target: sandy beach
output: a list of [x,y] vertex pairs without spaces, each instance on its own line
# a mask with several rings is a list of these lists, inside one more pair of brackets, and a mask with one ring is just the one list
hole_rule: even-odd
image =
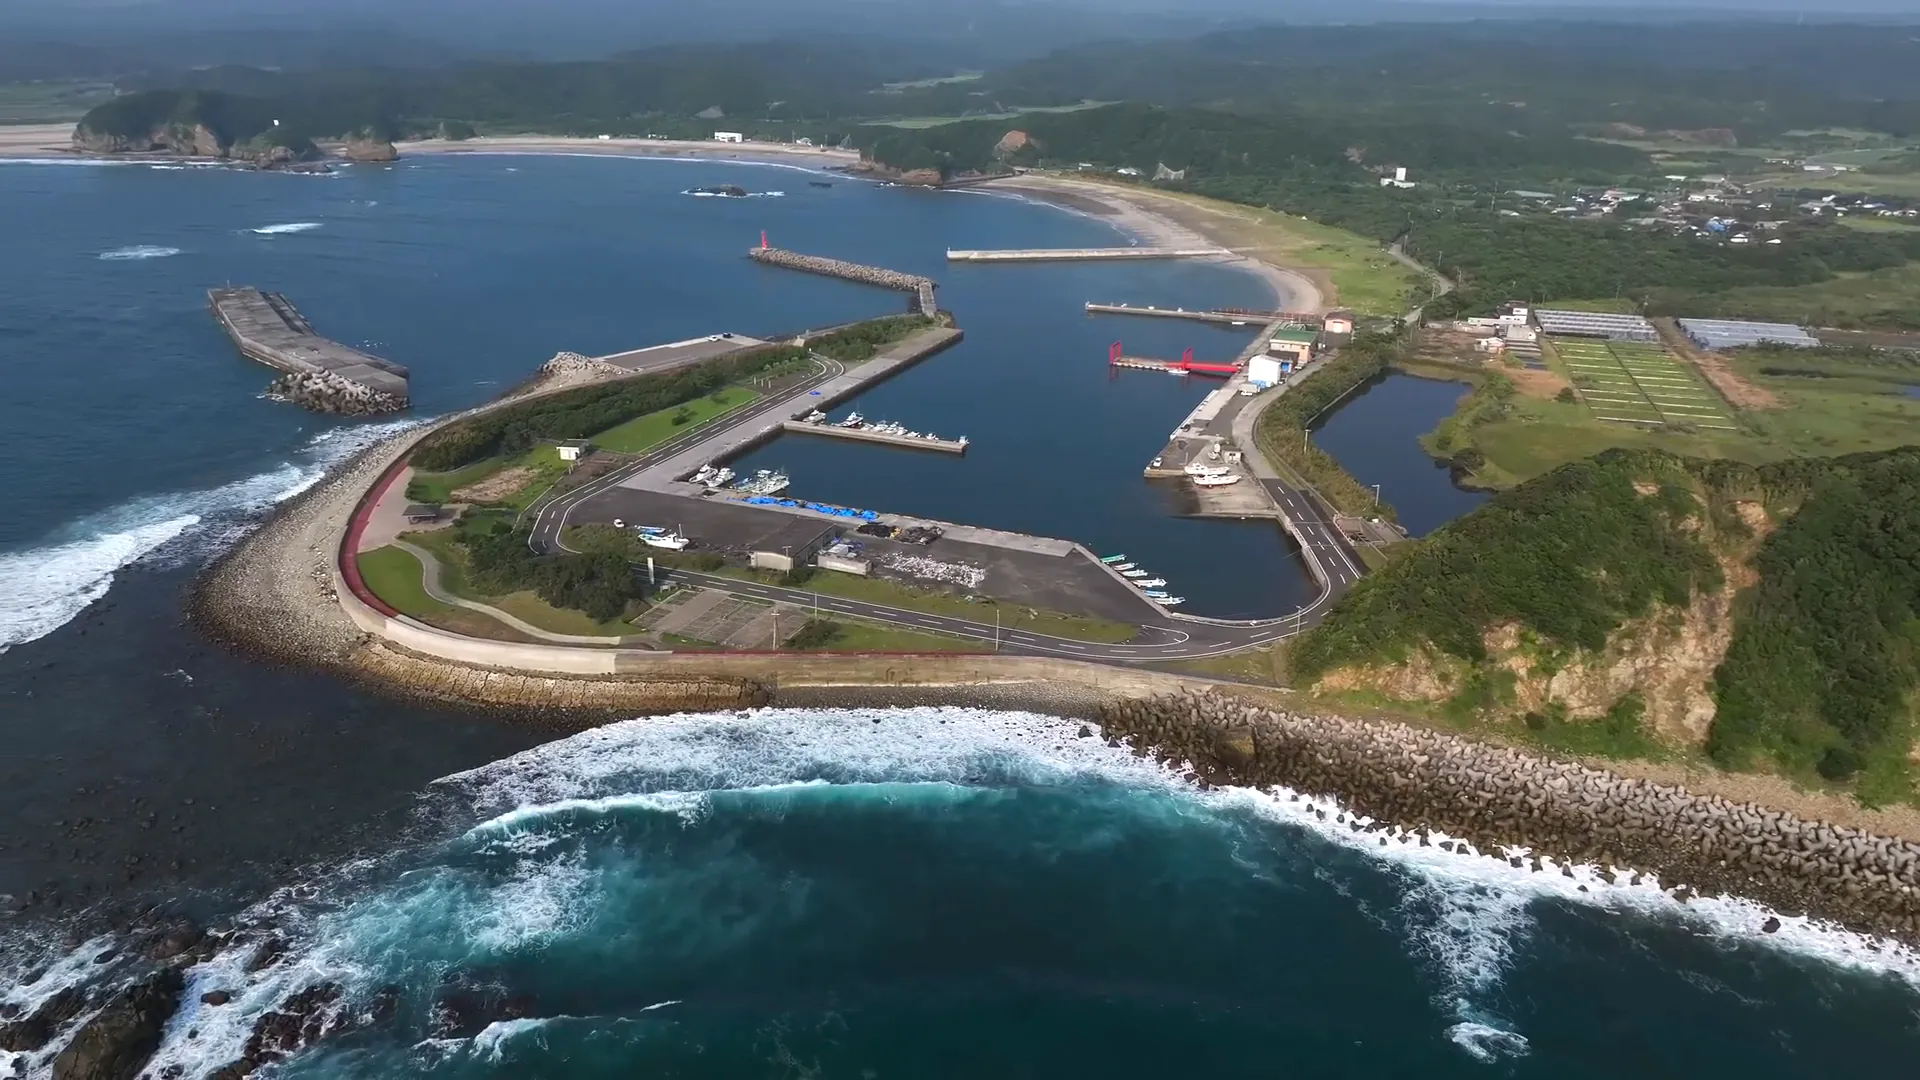
[[[1203,208],[1147,188],[1095,182],[1055,175],[1026,174],[988,183],[979,189],[1021,195],[1108,220],[1150,245],[1172,247],[1203,247],[1242,248],[1245,240],[1234,217],[1210,213]],[[1271,263],[1243,252],[1237,264],[1262,278],[1273,291],[1278,310],[1321,313],[1329,309],[1328,291],[1319,275]]]
[[36,125],[0,126],[0,158],[36,158],[72,155],[71,143],[74,124],[38,124]]

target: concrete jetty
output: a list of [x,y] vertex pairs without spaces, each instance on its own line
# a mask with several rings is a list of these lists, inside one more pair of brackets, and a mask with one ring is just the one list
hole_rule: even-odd
[[1015,249],[981,250],[949,249],[946,256],[950,262],[1012,262],[1194,258],[1230,256],[1235,253],[1222,248],[1123,247],[1074,249]]
[[319,336],[288,300],[279,294],[248,287],[211,289],[208,294],[212,312],[244,355],[284,373],[272,386],[272,391],[315,411],[346,414],[374,414],[404,410],[410,401],[409,374],[405,367]]
[[969,444],[965,438],[955,440],[938,438],[930,435],[917,436],[876,430],[865,427],[845,427],[824,422],[810,422],[803,420],[787,420],[781,425],[784,431],[872,442],[911,449],[939,451],[964,455]]
[[749,250],[750,257],[761,263],[906,292],[911,296],[910,310],[932,316],[938,309],[935,291],[938,285],[933,280],[922,276],[830,258],[803,254],[763,245]]
[[1229,325],[1261,326],[1278,320],[1317,324],[1321,317],[1313,314],[1269,311],[1243,311],[1231,309],[1191,310],[1186,309],[1087,302],[1084,309],[1090,314],[1112,314],[1181,319]]

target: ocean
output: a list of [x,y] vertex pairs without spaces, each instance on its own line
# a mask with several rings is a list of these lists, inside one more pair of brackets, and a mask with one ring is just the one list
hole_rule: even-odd
[[[1111,243],[1103,222],[1009,199],[806,183],[797,171],[715,163],[492,157],[411,161],[323,178],[129,166],[0,164],[0,202],[15,257],[0,265],[0,463],[12,496],[0,530],[0,875],[0,1003],[28,1012],[66,984],[123,970],[107,917],[148,901],[288,939],[286,959],[248,976],[251,939],[196,967],[149,1073],[197,1078],[236,1058],[256,1019],[305,985],[335,983],[354,1010],[391,1002],[391,1019],[325,1041],[279,1068],[296,1077],[1617,1076],[1808,1077],[1897,1070],[1920,1049],[1920,960],[1907,950],[1792,920],[1763,935],[1765,912],[1733,899],[1675,903],[1652,884],[1607,886],[1591,867],[1567,876],[1355,834],[1285,792],[1201,791],[1066,719],[979,709],[785,710],[637,719],[583,731],[397,703],[315,673],[266,667],[200,639],[179,615],[191,575],[267,510],[396,422],[338,424],[260,398],[270,373],[235,356],[204,309],[204,288],[231,280],[284,290],[320,329],[410,365],[419,417],[484,400],[562,348],[591,354],[727,329],[759,334],[895,311],[895,296],[752,266],[740,255],[765,227],[777,244],[934,274],[969,340],[873,393],[900,421],[976,440],[965,463],[885,452],[794,467],[796,491],[876,506],[949,490],[971,511],[1180,567],[1182,592],[1222,613],[1273,610],[1306,588],[1273,530],[1170,519],[1138,469],[1206,387],[1151,374],[1110,379],[1101,360],[1112,337],[1136,351],[1232,356],[1239,339],[1180,326],[1088,319],[1083,301],[1264,304],[1262,286],[1223,267],[947,267],[941,248]],[[744,200],[686,198],[684,189],[726,183],[787,194]],[[40,1076],[57,1044],[0,1064]]]

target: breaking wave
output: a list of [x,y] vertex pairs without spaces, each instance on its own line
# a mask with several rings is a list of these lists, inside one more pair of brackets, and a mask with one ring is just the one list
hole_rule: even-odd
[[[198,1077],[236,1058],[255,1018],[293,991],[322,980],[339,983],[352,1003],[397,986],[405,998],[397,1031],[295,1065],[288,1075],[403,1075],[432,1062],[499,1075],[532,1075],[572,1060],[581,1076],[632,1075],[636,1061],[691,1045],[714,1055],[713,1075],[749,1075],[720,1062],[773,1030],[802,1056],[827,1050],[799,1025],[741,1033],[740,1022],[799,1008],[770,985],[853,986],[880,971],[879,1018],[833,1028],[835,1041],[887,1035],[919,1021],[908,986],[949,973],[974,993],[1006,965],[1059,974],[1071,1003],[1082,979],[1103,1008],[1119,1008],[1163,979],[1185,1010],[1218,992],[1225,1035],[1288,1030],[1210,983],[1275,952],[1299,969],[1274,985],[1320,985],[1376,948],[1415,961],[1433,1009],[1388,994],[1352,1016],[1353,1032],[1424,1016],[1437,1053],[1493,1065],[1539,1052],[1502,1010],[1503,982],[1516,965],[1535,963],[1544,907],[1575,903],[1592,916],[1653,915],[1673,938],[1700,939],[1754,964],[1784,952],[1920,984],[1920,958],[1905,948],[1784,916],[1778,934],[1757,933],[1763,910],[1734,899],[1679,901],[1647,876],[1610,884],[1599,867],[1514,867],[1518,849],[1482,853],[1437,834],[1360,832],[1340,805],[1278,789],[1194,789],[1173,772],[1053,717],[956,708],[849,710],[772,709],[641,719],[594,729],[434,783],[429,801],[453,816],[450,840],[287,891],[240,920],[273,923],[295,943],[286,963],[248,974],[244,944],[196,967],[151,1073]],[[527,993],[548,1015],[495,1016],[453,1035],[428,1023],[435,987],[460,971]],[[1342,939],[1337,911],[1358,909],[1381,931],[1373,942]],[[52,980],[86,970],[84,958],[54,969],[9,1000],[44,1000]],[[234,995],[229,1006],[204,1006],[198,995],[216,987]]]
[[269,225],[245,230],[256,235],[264,235],[269,236],[305,232],[321,228],[321,223],[315,222],[297,222]]
[[148,245],[135,245],[101,253],[97,257],[101,261],[145,260],[170,257],[182,253],[180,248]]
[[328,430],[313,439],[290,460],[269,471],[206,490],[139,498],[72,523],[39,545],[22,551],[0,553],[0,652],[44,636],[65,625],[107,594],[119,572],[138,563],[169,569],[203,561],[245,535],[261,513],[315,485],[332,465],[418,420]]

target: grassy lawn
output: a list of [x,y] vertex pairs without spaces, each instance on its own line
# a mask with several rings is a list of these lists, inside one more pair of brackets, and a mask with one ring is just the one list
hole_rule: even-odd
[[78,120],[93,107],[114,97],[112,83],[82,80],[0,84],[0,124],[15,125],[52,123]]
[[538,628],[556,633],[592,636],[621,636],[636,634],[635,629],[622,620],[599,621],[578,610],[554,607],[529,590],[500,596],[481,594],[467,582],[467,555],[450,530],[437,531],[405,534],[405,540],[432,553],[441,566],[440,585],[449,594],[482,603],[512,615]]
[[565,474],[571,466],[559,459],[555,446],[540,446],[514,457],[494,457],[448,472],[415,472],[408,483],[407,496],[410,501],[443,504],[456,501],[455,492],[498,476],[502,481],[498,491],[491,491],[473,499],[476,504],[518,511],[528,506]]
[[1772,174],[1754,178],[1755,186],[1795,190],[1800,189],[1836,192],[1846,194],[1862,194],[1920,198],[1920,173],[1879,174],[1854,171],[1832,174],[1796,172]]
[[742,387],[728,387],[680,406],[643,415],[590,437],[595,446],[617,453],[637,454],[649,450],[672,437],[692,431],[718,418],[756,401],[760,395],[755,391]]
[[1920,231],[1920,219],[1902,218],[1883,218],[1876,216],[1863,216],[1855,214],[1839,220],[1844,227],[1867,232],[1890,232],[1895,233]]
[[1920,326],[1920,263],[1910,263],[1868,273],[1842,274],[1833,280],[1805,286],[1748,287],[1729,290],[1712,298],[1715,308],[1726,316],[1818,326],[1899,328]]
[[1205,677],[1279,687],[1288,686],[1285,645],[1281,643],[1271,647],[1250,650],[1198,660],[1181,661],[1166,666],[1174,670]]
[[377,597],[402,614],[418,616],[444,613],[455,609],[430,597],[424,590],[422,565],[413,554],[395,546],[385,546],[372,551],[361,553],[357,558],[358,567],[367,586]]
[[[821,570],[798,589],[858,601],[992,624],[997,609],[1001,628],[1098,643],[1120,643],[1131,640],[1139,630],[1135,625],[998,601],[971,602],[953,593],[929,588],[921,588],[886,579],[864,577]],[[780,575],[728,566],[714,573],[771,584],[780,584]]]

